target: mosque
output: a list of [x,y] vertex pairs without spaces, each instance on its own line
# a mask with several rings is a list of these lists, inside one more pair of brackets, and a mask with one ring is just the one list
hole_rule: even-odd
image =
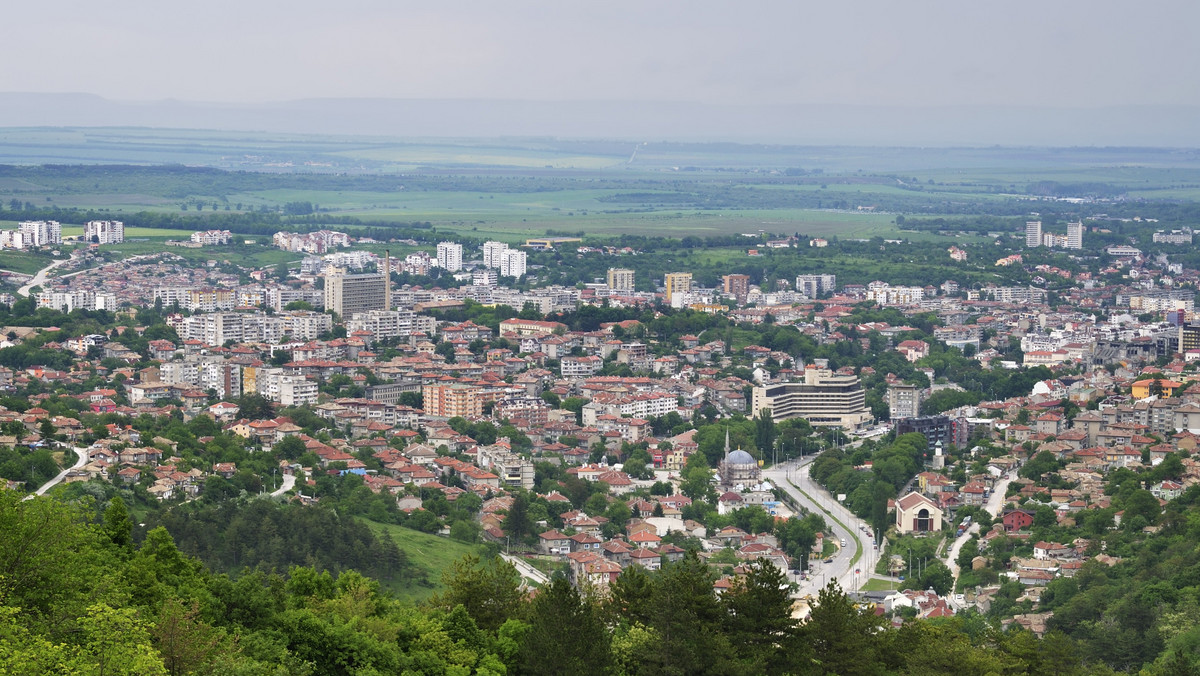
[[761,471],[757,462],[751,454],[741,449],[730,451],[729,432],[727,428],[726,433],[724,457],[718,465],[718,475],[721,485],[728,487],[738,485],[751,485],[759,483]]

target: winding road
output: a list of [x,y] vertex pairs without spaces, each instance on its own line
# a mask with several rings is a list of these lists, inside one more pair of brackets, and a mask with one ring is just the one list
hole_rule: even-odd
[[[984,508],[993,518],[999,515],[1005,502],[1007,489],[1016,474],[1011,472],[995,485]],[[979,523],[975,521],[963,535],[956,538],[946,556],[946,564],[952,572],[956,584],[960,573],[957,561],[958,555],[964,545],[973,535],[979,531]]]
[[269,494],[272,498],[281,496],[285,493],[293,488],[296,482],[296,478],[294,474],[283,474],[283,481],[280,487]]
[[513,565],[522,577],[534,583],[539,586],[549,584],[549,577],[517,556],[501,553],[500,556],[506,561]]
[[87,461],[88,456],[86,448],[74,447],[73,450],[77,454],[78,458],[74,465],[63,470],[57,475],[38,488],[35,492],[24,498],[24,500],[28,500],[34,497],[44,495],[47,491],[63,481],[70,471],[82,467]]
[[39,286],[45,283],[51,271],[60,266],[73,260],[73,254],[71,258],[57,260],[37,272],[30,282],[20,288],[17,292],[17,294],[24,297],[28,297],[32,288]]

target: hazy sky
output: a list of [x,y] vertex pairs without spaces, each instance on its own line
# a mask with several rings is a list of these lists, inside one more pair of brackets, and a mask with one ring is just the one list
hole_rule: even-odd
[[1200,51],[1194,37],[1200,5],[1193,1],[1040,0],[1033,2],[842,0],[832,2],[580,1],[523,2],[514,0],[404,2],[396,0],[206,0],[198,2],[64,0],[10,3],[5,12],[5,58],[0,70],[0,92],[87,92],[114,99],[261,102],[313,97],[484,98],[547,100],[641,100],[747,104],[1032,105],[1086,107],[1122,104],[1200,104]]

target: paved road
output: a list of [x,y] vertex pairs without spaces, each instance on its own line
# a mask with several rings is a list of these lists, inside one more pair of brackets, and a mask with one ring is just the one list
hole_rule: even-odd
[[549,578],[539,570],[524,561],[519,557],[502,553],[499,555],[505,560],[514,565],[522,577],[541,585],[545,585],[549,583]]
[[[797,580],[798,588],[795,596],[815,595],[832,580],[836,580],[844,591],[854,591],[869,578],[878,554],[873,548],[873,541],[860,528],[866,524],[841,504],[808,476],[809,466],[816,456],[785,462],[764,471],[764,477],[790,495],[795,502],[806,509],[822,514],[830,528],[827,537],[833,537],[837,541],[844,540],[847,544],[836,552],[831,563],[810,559],[810,572],[808,581]],[[862,546],[862,557],[855,563],[851,563],[859,546]],[[833,520],[831,515],[847,525],[848,529]],[[856,576],[855,569],[861,571]]]
[[38,488],[35,492],[23,499],[28,500],[36,496],[44,495],[47,491],[63,481],[71,470],[79,468],[86,464],[87,458],[86,448],[75,447],[73,450],[77,454],[78,458],[74,465],[63,470],[57,475]]
[[283,482],[281,487],[269,494],[272,497],[279,497],[294,487],[297,478],[292,474],[283,474]]
[[[1005,502],[1005,495],[1009,486],[1015,475],[1010,472],[996,484],[987,502],[984,506],[987,512],[994,517],[999,515]],[[956,583],[960,573],[957,558],[962,547],[971,536],[979,531],[979,524],[976,522],[961,536],[956,539],[947,554],[946,563],[953,573]]]
[[56,268],[70,261],[71,257],[67,259],[57,260],[46,267],[38,271],[31,281],[19,289],[17,293],[21,296],[28,297],[32,288],[44,284],[47,279],[50,272]]

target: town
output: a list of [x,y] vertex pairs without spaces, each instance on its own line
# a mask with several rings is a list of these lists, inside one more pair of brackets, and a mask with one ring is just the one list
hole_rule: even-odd
[[[952,277],[927,285],[840,283],[835,274],[802,274],[765,288],[746,274],[727,274],[706,288],[687,270],[644,281],[628,266],[571,285],[530,283],[547,254],[621,257],[571,237],[530,238],[521,247],[491,240],[476,248],[451,240],[395,257],[366,250],[344,231],[276,232],[268,245],[304,255],[295,268],[245,268],[223,258],[238,236],[226,231],[197,232],[181,246],[211,249],[213,259],[198,266],[170,250],[110,262],[95,256],[124,237],[121,222],[87,222],[84,237],[64,242],[58,222],[24,222],[10,239],[22,247],[73,247],[59,275],[6,296],[12,318],[49,312],[56,326],[9,329],[0,384],[29,404],[0,411],[3,444],[24,450],[0,468],[15,491],[100,482],[134,492],[132,501],[175,503],[255,492],[304,504],[341,503],[354,486],[370,492],[369,517],[466,542],[492,542],[536,586],[561,573],[579,589],[598,595],[632,565],[652,571],[693,551],[712,568],[718,595],[757,562],[771,564],[794,585],[795,612],[804,617],[819,590],[833,581],[896,622],[974,611],[1043,634],[1055,615],[1040,603],[1051,583],[1076,576],[1089,563],[1117,566],[1124,555],[1107,538],[1153,538],[1175,501],[1200,482],[1200,466],[1191,456],[1200,438],[1200,325],[1194,321],[1194,271],[1127,245],[1106,247],[1094,273],[1044,264],[1028,267],[1031,285],[962,287]],[[1032,220],[1014,238],[1014,248],[1082,250],[1086,228],[1076,221],[1057,237]],[[827,240],[763,236],[762,250],[796,256],[831,246]],[[1178,246],[1191,232],[1154,233],[1154,244]],[[73,448],[60,473],[45,451]],[[978,254],[956,244],[944,253],[959,263]],[[435,275],[450,284],[396,283]],[[1022,268],[1021,252],[993,264]]]

